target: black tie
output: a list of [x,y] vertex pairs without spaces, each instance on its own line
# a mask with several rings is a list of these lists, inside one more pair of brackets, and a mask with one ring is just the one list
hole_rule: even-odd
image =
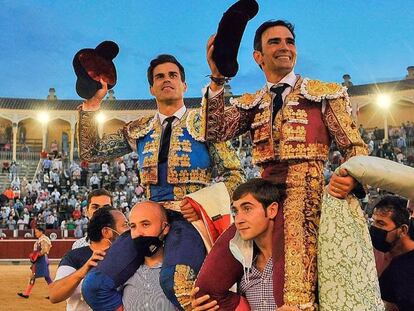
[[287,87],[289,87],[289,85],[287,84],[283,84],[281,85],[275,85],[271,87],[270,91],[275,94],[273,101],[273,106],[272,121],[274,120],[277,113],[281,108],[283,104],[282,94]]
[[175,117],[176,116],[167,117],[164,121],[168,122],[163,132],[161,143],[161,147],[159,152],[158,161],[159,163],[163,163],[167,161],[168,157],[169,150],[170,144],[170,140],[172,129],[172,122],[174,121]]

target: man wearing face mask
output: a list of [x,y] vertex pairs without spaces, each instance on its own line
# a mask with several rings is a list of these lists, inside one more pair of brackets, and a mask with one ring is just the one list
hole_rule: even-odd
[[81,297],[80,284],[88,272],[92,267],[96,266],[98,261],[102,260],[105,254],[105,250],[109,248],[114,240],[120,235],[128,229],[128,222],[122,212],[110,207],[104,207],[96,211],[90,221],[88,228],[88,236],[91,243],[87,246],[81,247],[70,251],[64,256],[59,265],[54,282],[50,284],[49,291],[50,301],[53,303],[58,303],[66,299],[67,301],[67,306],[66,310],[76,311],[91,310]]
[[[170,230],[170,226],[167,219],[166,211],[160,204],[149,201],[136,204],[130,214],[131,236],[138,251],[144,255],[144,262],[130,279],[125,283],[122,298],[124,310],[176,310],[174,306],[165,295],[160,285],[160,274],[164,256],[164,239]],[[170,256],[170,250],[168,250],[168,256]]]
[[374,248],[382,252],[390,254],[392,258],[391,262],[381,275],[379,279],[381,292],[381,296],[385,303],[387,311],[405,311],[414,310],[414,242],[409,233],[410,218],[406,200],[396,196],[386,196],[380,200],[374,208],[373,219],[373,223],[370,229],[370,233]]
[[[164,240],[170,229],[167,217],[166,210],[158,203],[150,201],[137,203],[130,212],[129,220],[131,229],[130,233],[133,241],[133,247],[142,257],[135,259],[141,261],[138,268],[135,272],[123,285],[123,292],[116,290],[111,290],[111,295],[107,295],[104,300],[93,292],[98,291],[103,287],[108,288],[112,288],[112,283],[110,279],[106,277],[102,277],[102,265],[99,266],[86,276],[82,289],[83,296],[89,305],[95,310],[143,310],[166,311],[177,310],[164,293],[160,285],[161,274],[161,268],[164,260],[169,256],[174,256],[176,249],[170,249],[166,250],[164,246]],[[127,257],[132,250],[123,248],[123,257]],[[114,247],[117,248],[120,243],[116,243]],[[126,235],[123,235],[120,240],[124,239]]]

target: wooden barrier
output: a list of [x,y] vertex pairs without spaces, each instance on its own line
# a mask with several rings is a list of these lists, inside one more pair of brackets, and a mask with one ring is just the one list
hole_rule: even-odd
[[[0,240],[0,260],[24,260],[28,259],[29,253],[33,251],[33,246],[37,239],[27,239],[23,240],[19,239],[9,239],[5,240]],[[52,241],[52,247],[48,256],[51,259],[59,259],[63,257],[65,253],[69,251],[74,243],[75,239],[67,239],[63,240],[56,240]]]

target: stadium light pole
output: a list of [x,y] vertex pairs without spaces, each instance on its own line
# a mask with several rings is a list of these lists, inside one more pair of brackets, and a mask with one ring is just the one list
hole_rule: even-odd
[[383,110],[384,126],[384,141],[388,142],[389,137],[388,134],[388,118],[389,108],[391,105],[391,99],[390,95],[386,94],[379,94],[377,97],[377,105]]
[[47,125],[49,121],[49,114],[45,111],[43,111],[38,114],[38,119],[40,122],[42,126],[42,150],[46,150],[47,140]]

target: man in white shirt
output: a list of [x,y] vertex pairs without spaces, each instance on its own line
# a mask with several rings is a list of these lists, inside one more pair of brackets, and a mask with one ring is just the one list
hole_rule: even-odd
[[81,283],[86,274],[92,267],[96,266],[98,261],[103,259],[105,254],[105,250],[109,248],[116,238],[128,229],[128,223],[125,217],[121,212],[109,207],[105,207],[100,209],[92,218],[88,230],[88,235],[91,241],[90,245],[71,250],[62,259],[57,270],[54,282],[49,286],[50,300],[53,303],[57,303],[67,299],[66,311],[78,311],[91,310],[81,297]]

